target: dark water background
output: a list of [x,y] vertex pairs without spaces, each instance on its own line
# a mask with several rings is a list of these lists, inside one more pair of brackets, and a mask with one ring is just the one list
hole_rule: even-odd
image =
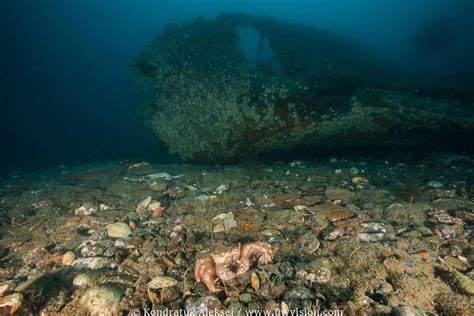
[[258,15],[269,15],[285,20],[300,22],[335,31],[369,45],[377,52],[396,62],[411,75],[421,78],[434,78],[443,83],[471,81],[474,67],[474,31],[472,20],[474,13],[474,0],[388,0],[384,1],[364,0],[285,0],[200,0],[192,1],[170,0],[166,1],[148,0],[85,0],[77,1],[55,0],[2,0],[0,4],[1,52],[0,172],[15,168],[30,169],[45,168],[58,165],[123,159],[168,162],[175,159],[167,154],[166,150],[135,116],[139,92],[131,77],[129,68],[133,59],[153,37],[169,23],[184,21],[199,16],[212,17],[222,12],[241,12]]

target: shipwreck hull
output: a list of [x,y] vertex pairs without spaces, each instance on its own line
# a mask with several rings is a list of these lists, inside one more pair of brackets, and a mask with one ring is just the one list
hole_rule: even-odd
[[[227,162],[300,147],[313,148],[328,146],[336,148],[360,146],[439,147],[451,142],[465,143],[474,133],[474,107],[471,99],[455,100],[414,93],[414,87],[401,84],[402,76],[385,61],[353,42],[330,33],[303,26],[280,22],[271,18],[227,14],[211,20],[199,19],[179,25],[171,25],[148,45],[134,63],[134,75],[146,86],[139,111],[146,123],[168,147],[186,161],[205,162]],[[243,51],[239,29],[243,28],[251,28],[259,34],[253,65]],[[265,59],[261,52],[264,40],[271,51],[271,56]]]

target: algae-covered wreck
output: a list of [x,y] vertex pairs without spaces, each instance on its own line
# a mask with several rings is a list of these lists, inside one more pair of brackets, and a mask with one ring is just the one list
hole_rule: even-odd
[[[448,100],[427,95],[401,84],[403,77],[386,62],[358,44],[329,32],[267,18],[236,14],[226,14],[210,20],[200,19],[178,25],[170,25],[147,46],[134,63],[134,75],[146,86],[140,109],[141,115],[162,141],[185,160],[203,162],[216,161],[223,162],[286,149],[319,147],[444,145],[452,143],[453,138],[469,140],[474,134],[474,111],[471,100]],[[255,33],[254,50],[246,43],[245,32]]]

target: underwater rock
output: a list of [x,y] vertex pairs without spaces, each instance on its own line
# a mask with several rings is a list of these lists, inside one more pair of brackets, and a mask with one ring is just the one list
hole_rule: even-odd
[[460,272],[454,270],[448,273],[448,281],[459,291],[470,296],[474,296],[474,281],[465,275]]
[[315,296],[310,289],[301,285],[295,285],[286,292],[284,298],[286,301],[290,301],[311,300],[315,298]]
[[[133,72],[137,80],[150,88],[143,97],[139,111],[146,123],[171,150],[185,160],[199,162],[225,162],[292,149],[331,147],[337,149],[374,146],[382,149],[398,147],[419,148],[423,146],[439,147],[451,145],[454,138],[457,143],[470,144],[474,133],[474,109],[463,100],[448,100],[417,94],[416,87],[410,87],[388,63],[361,44],[335,34],[305,26],[283,22],[267,17],[258,17],[240,14],[224,14],[210,20],[198,19],[178,25],[170,25],[147,46],[134,62]],[[262,41],[268,41],[274,56],[270,59],[251,64],[240,47],[239,28],[254,28]],[[260,56],[257,42],[254,56]]]

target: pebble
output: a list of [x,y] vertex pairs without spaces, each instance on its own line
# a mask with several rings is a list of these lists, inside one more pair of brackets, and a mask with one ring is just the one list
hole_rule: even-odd
[[382,241],[386,239],[385,234],[381,233],[375,233],[371,234],[365,233],[361,233],[357,236],[360,241],[367,242],[377,242]]
[[455,214],[456,217],[461,219],[470,224],[473,224],[474,222],[474,213],[470,212],[460,211],[456,211]]
[[63,265],[67,266],[71,266],[76,259],[76,255],[71,251],[67,251],[62,257],[62,261],[61,261]]
[[433,180],[429,182],[428,181],[427,186],[428,186],[432,188],[442,188],[444,187],[443,183],[440,183],[442,182],[435,180]]
[[90,257],[86,258],[80,258],[75,260],[71,265],[74,269],[80,270],[87,269],[92,269],[92,270],[106,267],[111,266],[111,262],[106,258],[102,257]]
[[247,304],[256,300],[255,295],[254,295],[250,293],[243,293],[239,295],[239,301]]
[[210,196],[205,194],[202,194],[198,196],[195,199],[200,201],[203,202],[207,201],[210,197],[211,198]]
[[152,202],[154,203],[150,203],[147,207],[149,209],[152,211],[153,211],[161,207],[161,203],[159,202]]
[[279,230],[269,228],[271,229],[266,229],[260,232],[260,235],[269,243],[282,242],[284,239],[283,235]]
[[218,194],[223,194],[224,191],[228,190],[227,186],[225,184],[221,184],[223,185],[218,186],[215,191],[217,195]]
[[168,187],[168,184],[164,183],[165,182],[161,182],[153,181],[149,186],[150,189],[156,192],[161,192],[165,191]]
[[459,272],[454,270],[454,271],[449,272],[449,281],[454,284],[457,289],[461,292],[468,295],[473,296],[474,296],[474,281],[465,275]]
[[117,223],[110,224],[106,226],[107,232],[109,237],[116,238],[124,238],[128,237],[131,233],[132,232],[130,226],[125,223],[121,222],[117,222]]
[[126,245],[124,241],[120,239],[116,239],[118,240],[115,240],[114,245],[114,247],[119,249],[124,248],[125,248]]
[[212,295],[201,297],[190,297],[185,301],[185,305],[186,315],[191,316],[198,316],[198,314],[203,314],[208,315],[211,311],[213,312],[220,309],[222,305],[221,301],[217,297]]
[[471,268],[468,263],[466,263],[462,261],[457,258],[449,256],[447,256],[443,258],[443,262],[444,264],[457,270],[462,272],[466,272]]
[[452,228],[448,227],[436,227],[435,230],[434,230],[437,235],[441,238],[449,239],[454,238],[456,237],[456,233]]
[[85,203],[76,209],[75,210],[75,215],[82,216],[88,216],[97,213],[97,208],[96,208],[90,203],[87,202]]
[[301,250],[302,253],[310,255],[315,253],[319,248],[320,246],[320,242],[317,237],[317,233],[309,232],[304,234],[299,237],[296,243],[297,247]]
[[213,231],[214,233],[223,232],[227,232],[231,229],[237,227],[237,223],[234,218],[234,216],[232,212],[228,212],[230,213],[222,213],[214,217],[211,221],[215,226],[214,225]]
[[285,301],[289,301],[312,300],[316,298],[315,297],[311,290],[301,285],[296,285],[291,288],[291,289],[287,291],[284,297]]
[[174,188],[169,188],[163,193],[169,198],[173,200],[180,199],[186,196],[186,192],[178,187]]
[[81,250],[81,253],[82,257],[95,257],[103,255],[106,250],[106,247],[100,245],[94,244],[96,245],[88,245],[84,246]]
[[346,209],[342,208],[337,208],[333,210],[330,210],[326,216],[326,217],[329,221],[334,222],[342,220],[348,219],[354,216],[354,213],[351,212]]
[[442,224],[454,225],[457,224],[462,225],[463,223],[462,219],[449,215],[446,211],[440,210],[435,210],[428,213],[431,222]]
[[174,286],[177,284],[177,281],[174,279],[170,277],[164,276],[157,276],[147,283],[148,288],[155,289],[161,289]]
[[281,263],[279,267],[279,271],[281,272],[283,276],[289,279],[291,279],[294,277],[295,273],[295,268],[293,264],[287,261],[285,261]]
[[141,213],[148,207],[152,200],[152,198],[153,197],[149,196],[143,200],[142,201],[138,203],[136,210],[137,213]]
[[302,281],[306,286],[311,287],[318,284],[325,284],[329,282],[331,278],[331,272],[327,268],[321,267],[308,267],[298,271],[296,274],[296,278]]

